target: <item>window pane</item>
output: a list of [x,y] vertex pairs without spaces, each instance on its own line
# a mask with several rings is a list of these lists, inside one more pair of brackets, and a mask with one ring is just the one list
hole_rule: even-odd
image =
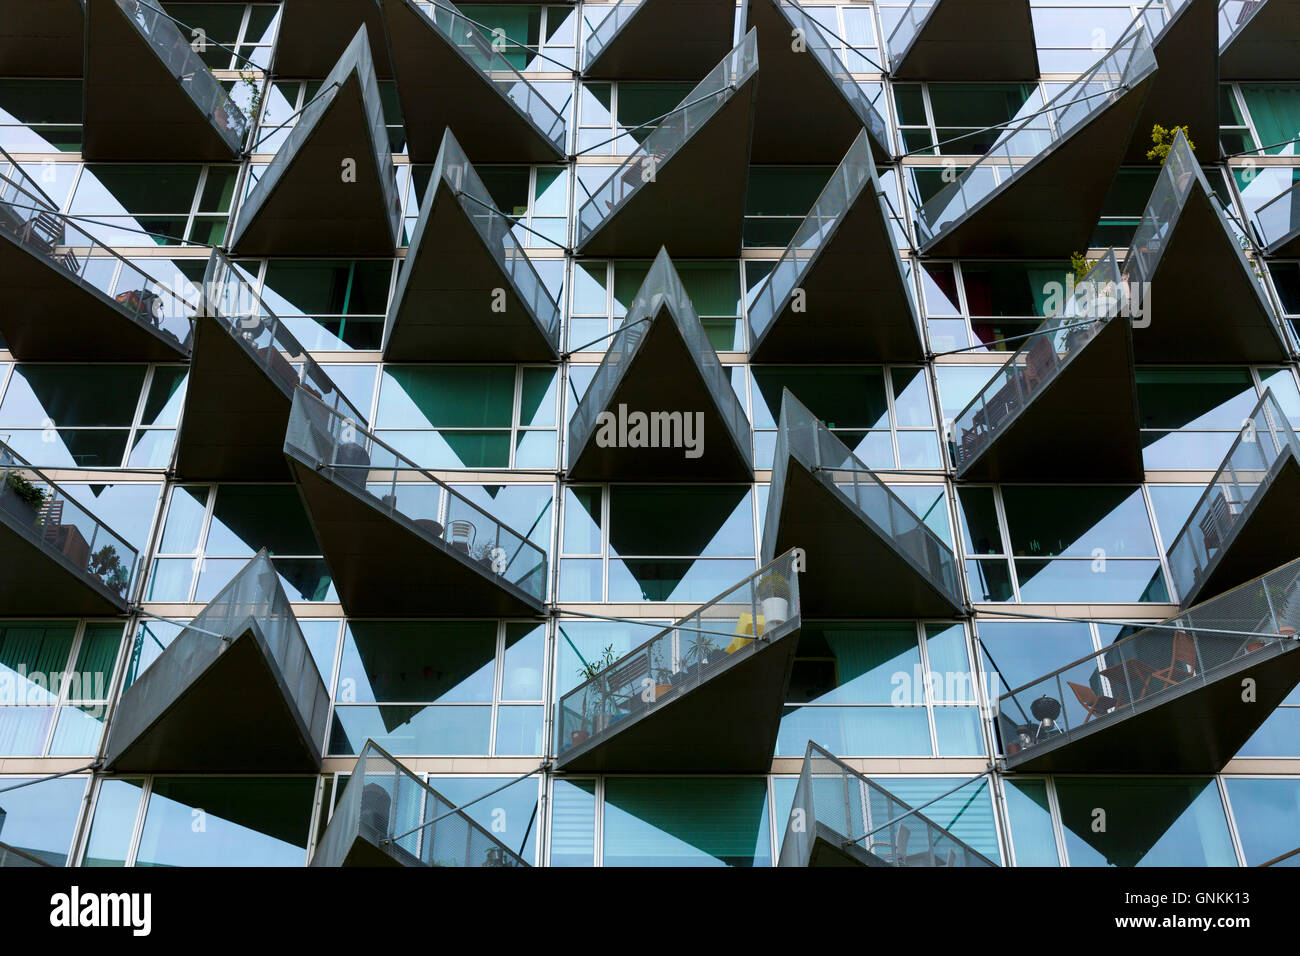
[[605,790],[604,866],[770,866],[772,861],[767,816],[767,787],[764,779],[730,778],[609,778]]

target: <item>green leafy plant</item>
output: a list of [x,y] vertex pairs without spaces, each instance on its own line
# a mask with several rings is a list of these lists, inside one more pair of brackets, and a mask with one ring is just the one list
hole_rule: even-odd
[[790,596],[790,584],[786,577],[778,572],[772,572],[763,576],[757,583],[757,596],[760,601],[775,598],[788,600]]
[[258,77],[256,73],[245,70],[240,70],[240,86],[247,91],[249,96],[248,113],[248,118],[250,125],[256,121],[258,113],[265,91],[265,81]]
[[1084,280],[1095,264],[1094,260],[1090,260],[1084,255],[1077,252],[1071,252],[1071,266],[1076,282]]
[[1184,126],[1176,126],[1171,129],[1167,129],[1156,123],[1152,129],[1151,136],[1154,147],[1145,154],[1149,160],[1159,159],[1162,166],[1165,162],[1178,132],[1182,132],[1186,138],[1189,148],[1194,152],[1196,147],[1191,139],[1188,128]]
[[17,497],[33,509],[39,508],[46,500],[47,492],[29,481],[19,473],[15,471],[8,471],[6,475],[6,484]]
[[586,680],[591,680],[612,666],[618,659],[614,652],[613,644],[609,644],[603,650],[601,655],[579,668],[579,676]]

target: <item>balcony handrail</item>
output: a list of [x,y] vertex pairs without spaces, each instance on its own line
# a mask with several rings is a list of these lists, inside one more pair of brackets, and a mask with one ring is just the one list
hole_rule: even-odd
[[[538,579],[539,589],[529,592],[517,581],[506,578],[507,584],[541,601],[544,596],[547,561],[546,552],[526,536],[492,515],[427,470],[419,466],[371,432],[363,421],[358,422],[300,387],[294,390],[294,406],[290,417],[289,440],[298,451],[313,459],[317,470],[328,468],[344,472],[360,469],[370,472],[392,472],[390,487],[391,502],[386,502],[380,497],[360,486],[361,492],[374,499],[391,514],[409,522],[416,521],[398,508],[396,492],[399,474],[414,474],[437,487],[449,504],[454,501],[468,512],[482,517],[488,525],[496,528],[498,541],[502,531],[518,540],[518,546],[499,573],[502,578],[526,549],[532,552],[536,562],[526,567],[520,580],[530,577]],[[349,430],[368,446],[380,449],[392,459],[392,466],[376,465],[372,461],[365,463],[350,463],[337,460],[337,453],[340,446],[338,435],[341,430]],[[308,422],[307,426],[314,432],[323,431],[330,443],[330,460],[323,459],[301,443],[294,442],[296,420],[316,417],[305,403],[314,403],[329,422],[319,430],[316,423]],[[439,542],[447,551],[455,551],[448,544]],[[451,513],[439,502],[439,512]]]
[[[583,68],[587,68],[618,34],[644,4],[644,0],[620,0],[590,32],[584,46]],[[610,25],[614,26],[612,30],[605,29]]]
[[[0,441],[0,509],[15,517],[16,502],[22,501],[33,522],[22,530],[48,550],[61,556],[75,566],[78,562],[66,550],[57,550],[50,536],[62,527],[76,528],[86,544],[83,566],[78,569],[125,601],[129,601],[139,568],[140,556],[138,549],[129,544],[126,538],[100,519],[76,497],[28,462],[5,442]],[[108,571],[95,572],[90,570],[90,563],[97,553],[97,544],[100,551],[110,548],[118,558],[117,571],[125,571],[125,579],[116,578],[116,585],[102,578]],[[61,520],[67,516],[59,509],[57,515],[58,524],[49,523],[53,513],[45,513],[45,508],[56,503],[69,503],[91,523],[90,536],[87,541],[78,522]],[[28,474],[35,476],[36,487],[42,484],[49,488],[35,508],[11,486],[11,474],[31,485]]]
[[[914,222],[923,245],[936,238],[1013,179],[1023,169],[1047,153],[1153,70],[1156,64],[1148,29],[1139,15],[1126,29],[1114,46],[1087,71],[1050,98],[1043,107],[1028,114],[1022,122],[1007,128],[990,149],[936,194],[919,206]],[[990,173],[977,187],[977,194],[966,196],[966,185],[992,167],[1009,170],[1008,177],[997,182]]]
[[[295,386],[304,384],[320,389],[322,400],[329,395],[329,404],[346,409],[345,415],[364,426],[366,418],[347,398],[273,310],[268,307],[235,263],[215,247],[210,254],[204,281],[204,302],[205,314],[224,323],[235,338],[245,345],[270,377],[291,394]],[[295,382],[289,382],[275,365],[275,357],[267,352],[267,347],[282,355],[287,354],[292,362],[302,363]],[[265,336],[269,344],[260,347],[254,344]]]
[[647,166],[653,171],[664,165],[727,103],[758,68],[756,29],[751,30],[683,99],[645,138],[595,191],[577,211],[577,245],[581,245],[620,210],[645,184],[644,171]]
[[891,70],[896,70],[899,63],[919,33],[922,26],[942,0],[910,0],[887,39],[886,48]]

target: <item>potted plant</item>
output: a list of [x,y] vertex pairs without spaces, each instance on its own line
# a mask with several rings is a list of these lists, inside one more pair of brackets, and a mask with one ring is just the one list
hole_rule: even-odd
[[588,720],[596,734],[602,731],[608,726],[610,717],[608,704],[613,693],[606,682],[595,679],[616,663],[618,659],[614,652],[613,644],[608,644],[599,656],[589,662],[585,662],[579,669],[579,676],[591,685],[589,692],[586,696]]
[[673,686],[672,679],[673,676],[671,670],[664,668],[657,668],[652,671],[652,675],[654,680],[654,699],[657,700],[670,692]]
[[[783,575],[777,572],[770,572],[762,577],[758,582],[756,591],[763,619],[762,629],[767,630],[787,620],[789,615],[790,583]],[[758,627],[755,627],[755,637],[760,632]]]
[[16,497],[23,502],[34,511],[39,509],[46,499],[47,494],[45,490],[33,484],[18,472],[10,470],[6,474],[6,484]]

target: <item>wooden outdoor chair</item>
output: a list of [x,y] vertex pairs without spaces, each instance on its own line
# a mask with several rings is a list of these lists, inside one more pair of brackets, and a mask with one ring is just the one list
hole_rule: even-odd
[[1093,717],[1099,718],[1110,712],[1116,705],[1117,701],[1113,697],[1098,694],[1089,687],[1072,682],[1067,681],[1067,685],[1072,691],[1087,714],[1084,721],[1085,725]]
[[1183,631],[1178,631],[1174,634],[1170,665],[1166,668],[1155,670],[1151,676],[1151,680],[1160,680],[1167,686],[1172,686],[1190,677],[1195,675],[1198,662],[1195,643],[1191,635]]

